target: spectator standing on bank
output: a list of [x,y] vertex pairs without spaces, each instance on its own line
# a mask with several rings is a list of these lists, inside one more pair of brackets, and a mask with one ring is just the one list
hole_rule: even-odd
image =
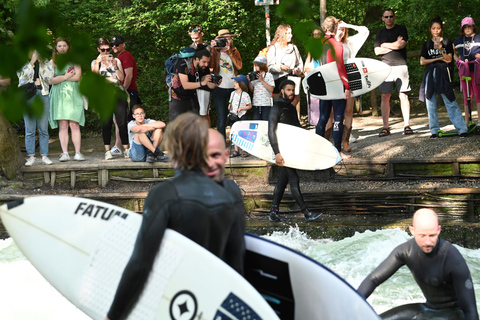
[[[311,96],[307,96],[308,112],[308,120],[310,125],[316,126],[318,122],[319,118],[319,107],[320,99]],[[309,51],[306,58],[304,67],[304,71],[305,75],[313,71],[317,67],[321,66],[320,59],[314,59]],[[312,35],[315,38],[320,38],[322,34],[321,28],[317,28],[313,30]],[[331,130],[331,126],[329,133],[328,128],[325,133],[325,137],[328,141],[330,136]]]
[[451,63],[453,58],[453,48],[451,40],[443,36],[443,21],[438,17],[431,20],[429,29],[432,37],[426,41],[423,45],[421,53],[420,64],[426,66],[419,96],[420,101],[426,101],[426,105],[429,121],[429,126],[431,133],[430,139],[434,139],[438,137],[438,131],[440,130],[437,111],[437,101],[436,94],[440,94],[443,100],[449,116],[450,120],[455,127],[460,137],[466,137],[468,129],[462,116],[462,112],[458,106],[451,82],[451,77],[449,67],[449,63]]
[[[207,123],[210,128],[211,122],[209,111],[210,105],[211,89],[207,87],[202,87],[204,88],[196,89],[196,93],[199,104],[199,114]],[[212,46],[208,43],[205,43],[203,39],[204,33],[202,27],[199,25],[194,25],[189,28],[189,34],[193,42],[189,47],[193,48],[198,51],[204,49],[210,52]]]
[[226,139],[226,121],[228,110],[228,101],[232,92],[235,90],[233,77],[237,76],[239,70],[243,67],[241,56],[238,50],[234,45],[233,37],[237,35],[232,33],[227,29],[222,29],[218,31],[216,39],[211,42],[212,47],[211,51],[210,68],[214,74],[222,76],[222,81],[219,86],[214,89],[212,93],[212,99],[217,112],[217,129]]
[[51,165],[52,161],[48,158],[49,146],[49,137],[48,126],[50,109],[49,88],[49,83],[54,74],[53,67],[50,61],[46,61],[40,57],[35,50],[31,55],[30,61],[17,73],[19,80],[19,87],[23,85],[35,86],[35,95],[26,102],[31,105],[37,96],[41,98],[43,105],[42,115],[38,116],[33,116],[24,114],[25,132],[25,145],[28,158],[24,166],[32,166],[35,162],[35,135],[38,128],[40,153],[42,157],[42,164]]
[[249,86],[250,89],[253,93],[253,97],[252,101],[253,107],[253,120],[263,120],[268,121],[269,113],[273,104],[272,93],[274,89],[275,84],[272,73],[268,72],[267,58],[261,55],[260,55],[255,58],[254,63],[254,69],[256,77],[255,79],[250,79]]
[[337,71],[345,89],[344,99],[324,100],[320,100],[320,116],[316,128],[316,133],[321,136],[325,137],[325,131],[326,125],[329,121],[331,113],[333,109],[334,117],[333,132],[334,144],[343,159],[351,157],[342,152],[343,121],[345,112],[346,100],[350,98],[351,93],[343,57],[343,45],[335,39],[337,28],[337,19],[331,16],[326,18],[322,24],[322,28],[325,34],[325,39],[324,41],[326,50],[323,54],[322,59],[322,63],[327,63],[336,62],[337,67]]
[[[336,40],[343,44],[343,59],[345,60],[355,58],[360,49],[369,36],[369,32],[368,27],[352,25],[340,20],[338,24],[336,36]],[[349,143],[353,122],[353,108],[355,100],[355,97],[350,97],[346,102],[343,137],[342,138],[342,144],[343,150],[347,152],[351,151]],[[348,29],[352,29],[357,31],[357,35],[349,36]],[[328,131],[328,124],[327,129]]]
[[[124,78],[124,72],[121,62],[118,58],[114,58],[110,53],[111,48],[109,40],[104,38],[99,38],[97,41],[97,50],[99,54],[96,59],[91,62],[91,71],[104,76],[107,81],[116,85],[121,90],[125,92],[125,96],[118,99],[114,114],[120,137],[124,150],[124,156],[128,159],[128,144],[127,121],[128,104],[127,99],[127,94],[121,82]],[[111,131],[113,123],[113,119],[111,116],[103,125],[102,133],[105,150],[105,160],[109,160],[113,159],[113,155],[110,150],[111,136]]]
[[287,78],[295,82],[295,98],[292,104],[296,107],[297,115],[300,121],[300,98],[299,93],[301,76],[303,72],[303,61],[296,45],[292,41],[292,30],[290,26],[291,25],[283,24],[277,27],[274,38],[272,41],[268,51],[267,56],[269,70],[273,75],[275,82],[275,87],[273,93],[273,97],[276,98],[280,96],[280,92],[279,85]]
[[[456,64],[459,69],[459,76],[462,90],[464,95],[465,117],[465,121],[468,126],[471,119],[468,108],[467,89],[467,81],[461,77],[463,76],[472,78],[468,83],[468,87],[469,98],[472,100],[474,94],[477,110],[477,126],[480,125],[480,68],[477,64],[480,60],[480,34],[477,34],[477,28],[472,17],[466,17],[461,21],[460,36],[455,39],[454,46],[456,51],[454,57]],[[477,61],[477,63],[465,63],[469,61]],[[458,57],[457,51],[460,55]]]
[[85,125],[84,102],[79,90],[79,82],[82,72],[80,66],[67,63],[61,70],[55,63],[57,55],[66,53],[70,47],[67,39],[59,37],[55,41],[55,46],[53,55],[54,71],[54,76],[50,82],[52,86],[50,93],[50,126],[54,129],[59,128],[59,139],[62,151],[59,160],[61,162],[70,160],[68,149],[69,136],[68,129],[70,128],[72,136],[72,140],[75,150],[74,160],[79,161],[86,160],[81,153],[81,135],[80,126]]
[[406,135],[415,133],[409,126],[410,112],[410,104],[407,93],[411,90],[409,83],[409,76],[407,64],[407,55],[406,46],[408,39],[407,27],[395,24],[396,15],[392,9],[387,9],[383,12],[382,19],[386,26],[377,32],[374,44],[375,55],[382,55],[382,61],[392,67],[392,71],[385,81],[377,88],[381,95],[381,108],[383,124],[383,128],[379,134],[379,138],[390,135],[389,119],[390,111],[390,99],[394,85],[396,86],[399,96],[404,123],[404,134]]

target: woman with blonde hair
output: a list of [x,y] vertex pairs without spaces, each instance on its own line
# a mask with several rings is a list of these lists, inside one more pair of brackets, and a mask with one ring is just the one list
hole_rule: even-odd
[[292,41],[292,30],[289,24],[282,24],[277,27],[274,38],[272,41],[267,54],[267,58],[269,71],[273,75],[275,82],[275,86],[273,92],[273,97],[276,98],[280,96],[280,84],[288,78],[295,82],[295,98],[292,104],[297,108],[297,115],[300,121],[300,98],[299,94],[300,86],[300,82],[303,69],[303,61],[297,47]]

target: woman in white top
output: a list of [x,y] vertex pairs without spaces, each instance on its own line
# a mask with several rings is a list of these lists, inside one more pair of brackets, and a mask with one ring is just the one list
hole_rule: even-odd
[[[109,40],[104,38],[99,38],[97,41],[97,49],[99,53],[96,59],[91,62],[91,71],[104,76],[107,81],[113,83],[123,91],[125,91],[121,83],[124,78],[124,72],[120,60],[113,57],[110,53],[111,48]],[[124,150],[128,149],[127,115],[128,104],[125,94],[125,98],[119,98],[114,112],[119,131],[120,139],[122,143]],[[111,131],[113,124],[113,118],[111,117],[103,123],[103,128],[102,132],[105,149],[105,161],[114,158],[110,150],[111,136]]]
[[277,27],[274,38],[272,41],[267,54],[267,58],[269,71],[273,76],[275,81],[275,85],[273,93],[273,97],[276,98],[280,96],[280,84],[290,76],[292,80],[296,83],[295,90],[295,97],[292,103],[297,108],[297,115],[300,121],[300,98],[299,94],[300,86],[300,82],[303,69],[303,62],[298,49],[292,41],[292,30],[290,26],[291,25],[283,24]]
[[[336,36],[336,40],[343,44],[343,57],[344,61],[354,58],[368,37],[369,35],[369,31],[367,27],[348,24],[340,20],[338,26]],[[344,123],[344,131],[342,142],[344,151],[349,152],[351,149],[349,145],[349,141],[352,128],[353,118],[353,107],[355,99],[354,97],[350,97],[347,101],[346,105]],[[353,36],[348,36],[348,29],[352,29],[358,32]],[[329,125],[333,122],[329,121]]]

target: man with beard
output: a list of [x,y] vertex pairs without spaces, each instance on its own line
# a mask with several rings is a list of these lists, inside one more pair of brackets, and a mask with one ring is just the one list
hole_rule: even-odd
[[142,104],[138,94],[138,89],[136,84],[137,76],[137,66],[136,61],[132,54],[124,48],[126,48],[125,40],[121,35],[116,35],[111,38],[112,49],[116,56],[121,62],[124,72],[124,76],[123,85],[129,94],[130,100],[129,110],[127,118],[127,122],[133,119],[132,115],[132,111],[133,106]]
[[473,284],[467,264],[457,249],[448,241],[439,238],[441,227],[438,223],[438,216],[432,209],[420,209],[415,212],[412,225],[409,229],[414,238],[395,248],[392,252],[361,284],[358,291],[368,298],[375,288],[392,276],[399,268],[405,265],[409,268],[426,299],[426,303],[418,303],[403,305],[390,310],[381,315],[381,319],[414,319],[479,320]]
[[173,71],[172,88],[172,96],[169,105],[169,120],[172,121],[180,114],[190,111],[199,114],[199,103],[196,94],[196,89],[212,89],[219,85],[212,82],[209,69],[210,53],[204,49],[196,52],[192,58],[178,59]]
[[294,126],[301,127],[297,115],[296,107],[292,105],[295,95],[295,83],[290,80],[285,80],[280,85],[280,97],[274,100],[274,104],[269,114],[268,127],[268,134],[270,143],[275,154],[276,163],[280,168],[280,174],[274,191],[273,202],[270,212],[269,220],[273,222],[287,222],[289,219],[279,216],[279,205],[284,193],[287,183],[289,183],[291,192],[295,200],[299,206],[305,217],[306,221],[312,221],[320,217],[323,213],[313,213],[309,211],[305,204],[300,190],[298,173],[295,169],[284,166],[284,160],[279,150],[276,132],[278,123],[282,123]]

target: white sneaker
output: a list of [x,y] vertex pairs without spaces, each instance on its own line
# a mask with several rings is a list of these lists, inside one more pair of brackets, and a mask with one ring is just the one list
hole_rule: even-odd
[[124,157],[128,159],[129,159],[129,149],[128,148],[124,150]]
[[25,165],[27,167],[32,166],[35,162],[36,158],[34,157],[29,157],[26,162]]
[[112,152],[109,150],[105,152],[105,160],[109,160],[113,159]]
[[349,139],[349,143],[355,143],[357,140],[356,136],[355,138],[353,134],[351,134]]
[[74,159],[76,161],[84,161],[85,159],[83,155],[79,152],[75,154]]
[[122,155],[122,152],[118,147],[114,146],[110,151],[112,156],[119,157]]
[[69,161],[70,159],[70,157],[68,153],[62,153],[60,156],[59,161],[62,162]]
[[53,163],[47,156],[43,156],[45,157],[42,157],[42,163],[46,165],[52,165]]

